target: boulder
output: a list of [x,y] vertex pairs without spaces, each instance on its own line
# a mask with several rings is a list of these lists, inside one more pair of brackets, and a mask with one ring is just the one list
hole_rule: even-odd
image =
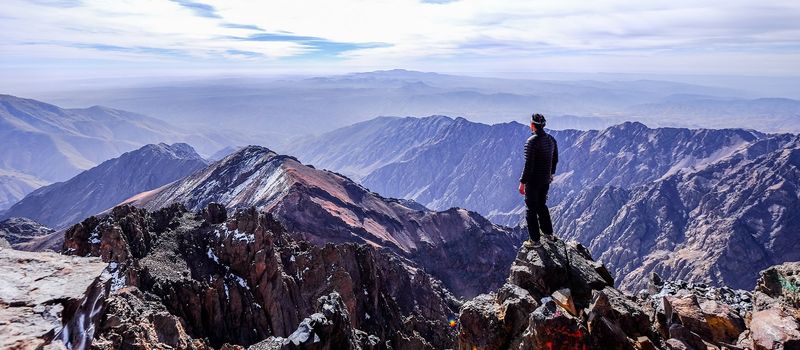
[[745,322],[730,306],[713,300],[708,300],[701,303],[700,306],[711,334],[711,340],[720,343],[726,343],[731,344],[735,343],[739,336],[745,329]]
[[754,349],[758,350],[775,349],[782,349],[786,350],[795,349],[800,349],[800,326],[797,319],[779,308],[766,309],[768,310],[757,311],[753,313],[750,323],[750,337]]

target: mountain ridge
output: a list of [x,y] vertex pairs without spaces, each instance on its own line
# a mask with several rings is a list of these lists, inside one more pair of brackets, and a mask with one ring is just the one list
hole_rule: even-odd
[[21,216],[33,219],[58,229],[67,227],[88,216],[97,214],[121,202],[134,194],[155,188],[179,179],[206,166],[207,162],[186,143],[177,143],[170,145],[161,143],[145,145],[138,149],[124,153],[118,157],[106,161],[97,166],[85,171],[66,181],[42,187],[34,191],[2,213],[0,217]]
[[[293,157],[278,154],[264,147],[248,146],[200,171],[183,179],[144,194],[132,197],[124,203],[153,210],[179,203],[192,210],[198,210],[213,202],[232,208],[254,206],[275,216],[292,234],[316,244],[355,242],[388,249],[401,257],[415,261],[459,294],[474,295],[500,282],[503,276],[494,268],[507,266],[513,258],[513,251],[519,243],[519,233],[493,224],[476,213],[457,208],[436,212],[412,203],[385,198],[364,188],[342,175],[305,166]],[[442,266],[443,259],[449,259],[452,266]]]

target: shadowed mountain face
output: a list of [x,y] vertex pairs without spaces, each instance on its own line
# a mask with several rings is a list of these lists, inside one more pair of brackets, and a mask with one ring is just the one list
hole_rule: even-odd
[[406,259],[410,259],[441,280],[456,294],[471,296],[501,284],[505,272],[510,263],[519,240],[511,230],[493,224],[476,213],[455,208],[440,212],[430,211],[418,205],[409,205],[402,201],[382,197],[367,190],[343,176],[303,165],[292,157],[279,155],[263,147],[249,146],[235,153],[199,172],[164,187],[135,196],[127,202],[150,209],[162,208],[178,202],[193,210],[198,210],[214,201],[229,207],[256,207],[272,214],[294,235],[317,244],[351,242],[364,243],[389,250]]
[[23,248],[29,241],[52,234],[54,230],[30,219],[17,217],[13,217],[0,221],[0,248],[5,247],[11,247],[17,249]]
[[[796,223],[790,214],[797,205],[798,197],[791,187],[797,184],[793,154],[797,144],[795,135],[771,135],[739,129],[703,130],[668,128],[651,129],[639,123],[625,123],[600,131],[550,131],[558,142],[560,154],[557,174],[551,187],[549,202],[557,234],[582,242],[611,269],[626,290],[640,288],[648,272],[657,271],[668,277],[751,288],[760,270],[770,265],[799,258],[793,252],[800,242],[789,234]],[[380,118],[299,142],[293,150],[301,159],[321,167],[350,172],[360,177],[362,185],[385,195],[411,199],[434,209],[458,206],[475,210],[498,223],[513,225],[521,223],[525,205],[515,189],[522,166],[522,145],[528,134],[527,127],[515,123],[487,125],[443,117],[420,118]]]
[[207,163],[187,144],[179,143],[168,145],[162,143],[147,145],[139,149],[125,153],[119,157],[107,161],[68,180],[43,187],[31,193],[2,214],[3,217],[19,216],[33,219],[54,228],[65,228],[85,218],[110,208],[135,194],[148,190],[154,189],[184,177],[205,167]]

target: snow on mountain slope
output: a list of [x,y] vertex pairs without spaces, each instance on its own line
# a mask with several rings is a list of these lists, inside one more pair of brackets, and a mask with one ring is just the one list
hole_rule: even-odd
[[193,210],[198,210],[215,201],[229,207],[257,207],[272,214],[294,234],[317,244],[348,242],[366,243],[378,247],[389,249],[405,259],[411,259],[442,280],[455,292],[464,295],[474,295],[502,283],[506,269],[510,266],[519,239],[511,230],[494,225],[476,213],[456,208],[435,212],[416,206],[407,206],[404,201],[386,198],[370,191],[341,175],[306,166],[292,157],[277,154],[263,147],[249,146],[186,178],[153,191],[133,197],[127,202],[150,209],[161,208],[178,202]]

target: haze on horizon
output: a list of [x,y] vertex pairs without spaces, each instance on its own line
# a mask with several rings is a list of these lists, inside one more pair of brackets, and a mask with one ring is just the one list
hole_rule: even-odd
[[74,79],[190,77],[232,75],[328,74],[398,68],[435,72],[517,77],[541,72],[592,73],[619,73],[656,76],[691,75],[797,77],[800,58],[800,3],[789,0],[755,2],[743,0],[667,1],[507,1],[473,0],[321,1],[304,2],[288,1],[157,0],[136,2],[87,0],[6,0],[0,12],[0,72],[4,78],[0,88],[13,91],[13,86]]

